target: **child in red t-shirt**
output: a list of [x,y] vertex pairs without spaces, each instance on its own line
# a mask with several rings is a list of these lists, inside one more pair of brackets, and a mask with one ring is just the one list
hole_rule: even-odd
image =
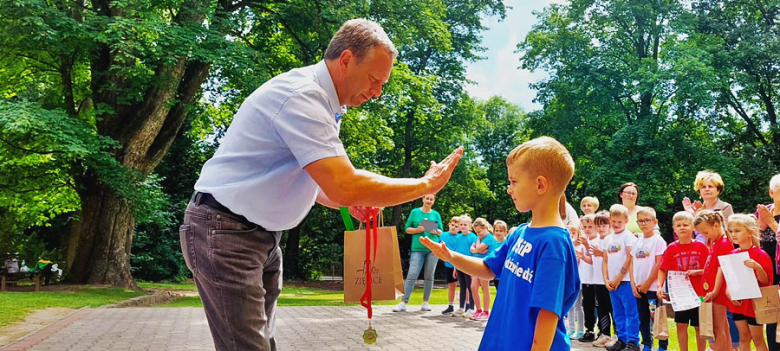
[[[748,252],[750,259],[744,261],[745,266],[753,269],[760,287],[773,285],[773,273],[772,260],[767,253],[760,248],[760,233],[756,216],[743,214],[733,214],[728,221],[728,228],[729,236],[733,242],[739,245],[739,249],[733,250],[732,253]],[[755,313],[751,299],[732,300],[733,307],[732,312],[733,318],[739,330],[740,338],[740,349],[750,350],[751,338],[757,351],[767,351],[763,333],[763,325],[758,324],[755,318]],[[722,272],[719,272],[718,279],[722,279]],[[726,295],[730,298],[730,294],[726,290]]]
[[724,231],[725,227],[724,219],[721,213],[709,210],[700,210],[694,220],[694,228],[700,233],[706,237],[710,251],[704,267],[702,287],[705,293],[704,302],[712,302],[714,341],[710,344],[714,351],[728,351],[731,347],[731,338],[728,325],[727,310],[733,307],[730,300],[723,291],[727,288],[722,275],[718,275],[720,268],[719,256],[730,254],[735,248]]
[[[665,299],[664,288],[667,276],[669,271],[677,271],[686,272],[698,296],[705,296],[701,281],[704,265],[709,254],[707,246],[701,242],[693,241],[693,217],[689,212],[682,211],[675,214],[673,218],[673,228],[679,239],[668,246],[662,258],[657,280],[659,301]],[[694,327],[696,334],[698,351],[704,351],[706,347],[706,338],[699,335],[699,307],[688,310],[675,312],[675,322],[677,326],[677,334],[680,351],[688,351],[688,326]]]

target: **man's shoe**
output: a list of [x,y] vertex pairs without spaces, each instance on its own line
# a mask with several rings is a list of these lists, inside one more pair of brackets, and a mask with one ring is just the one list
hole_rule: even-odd
[[587,331],[582,337],[577,340],[580,342],[591,342],[595,341],[595,336],[593,332]]

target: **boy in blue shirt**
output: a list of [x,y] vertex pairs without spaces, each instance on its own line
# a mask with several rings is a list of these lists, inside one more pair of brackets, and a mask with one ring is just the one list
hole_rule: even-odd
[[484,279],[492,279],[500,272],[503,288],[498,291],[492,315],[488,321],[479,350],[570,350],[571,346],[562,318],[574,304],[579,294],[580,284],[576,257],[572,242],[559,214],[559,201],[574,172],[574,162],[567,149],[553,138],[543,137],[523,143],[512,151],[506,159],[510,184],[507,191],[519,212],[532,211],[532,222],[523,225],[507,238],[504,244],[483,259],[463,255],[450,251],[446,245],[428,240],[421,240],[438,258],[449,262],[462,271]]
[[[441,312],[443,314],[450,314],[454,312],[454,298],[458,280],[456,272],[454,268],[449,262],[444,262],[446,279],[448,286],[448,292],[449,304],[448,308]],[[440,236],[440,241],[446,243],[448,247],[455,247],[457,244],[459,236],[459,229],[458,229],[460,218],[456,216],[451,218],[448,225],[449,230]]]

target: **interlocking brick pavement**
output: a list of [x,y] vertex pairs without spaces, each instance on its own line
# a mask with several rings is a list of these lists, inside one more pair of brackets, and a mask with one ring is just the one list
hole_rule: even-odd
[[[362,340],[362,332],[367,326],[365,309],[358,307],[337,307],[313,306],[309,307],[280,307],[278,313],[277,340],[279,350],[287,351],[334,350],[408,350],[413,349],[441,351],[476,350],[486,324],[439,314],[447,306],[433,306],[433,312],[423,312],[416,310],[417,306],[409,306],[410,312],[402,313],[392,313],[392,306],[376,306],[372,325],[380,335],[375,345],[365,345]],[[13,350],[73,350],[155,350],[215,350],[203,309],[199,308],[108,308],[90,310],[78,319],[53,331],[47,329],[55,327],[57,323],[29,337],[37,341],[33,344],[12,344]],[[573,341],[573,350],[600,350]]]

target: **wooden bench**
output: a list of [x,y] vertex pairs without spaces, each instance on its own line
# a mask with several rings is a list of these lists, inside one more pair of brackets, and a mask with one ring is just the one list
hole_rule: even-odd
[[[30,275],[30,273],[12,273],[0,272],[0,291],[6,291],[6,284],[17,284],[26,280],[26,277]],[[40,292],[40,281],[41,273],[35,273],[32,280],[35,285],[35,292]],[[12,280],[8,280],[8,278],[17,278],[21,276],[21,279]]]

